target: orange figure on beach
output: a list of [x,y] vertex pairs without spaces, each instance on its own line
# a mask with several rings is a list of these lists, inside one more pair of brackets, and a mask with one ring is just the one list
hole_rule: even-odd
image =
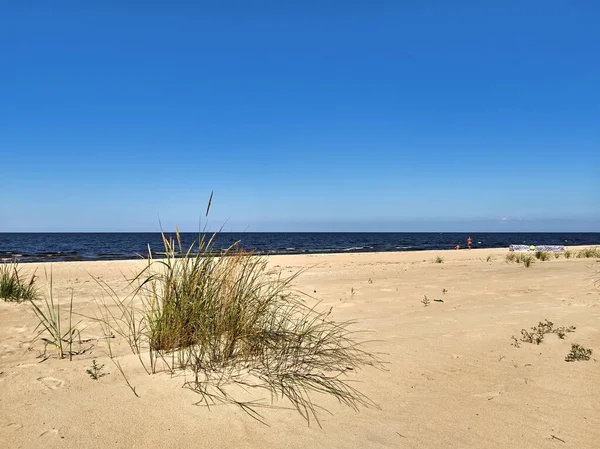
[[460,246],[458,243],[455,248],[457,250],[461,249],[460,248]]
[[468,249],[471,249],[472,240],[470,236],[469,236],[467,240],[467,245]]

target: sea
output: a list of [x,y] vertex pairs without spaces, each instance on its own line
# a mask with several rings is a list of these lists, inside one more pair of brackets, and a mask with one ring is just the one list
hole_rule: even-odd
[[[600,233],[391,233],[306,233],[296,232],[274,233],[220,233],[214,238],[214,251],[227,248],[238,241],[241,248],[254,251],[259,254],[313,254],[409,251],[454,249],[458,245],[465,248],[467,239],[471,235],[473,248],[508,248],[511,244],[576,246],[583,245],[600,245]],[[160,233],[0,233],[0,259],[24,262],[115,260],[133,259],[147,257],[149,250],[159,255],[164,249]],[[181,233],[182,243],[186,249],[200,238],[198,233]]]

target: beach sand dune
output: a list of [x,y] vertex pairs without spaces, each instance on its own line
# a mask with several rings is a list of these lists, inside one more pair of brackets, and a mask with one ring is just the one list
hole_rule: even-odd
[[[261,410],[269,426],[258,423],[235,406],[217,406],[209,409],[193,405],[199,396],[182,387],[183,379],[161,374],[149,376],[124,344],[114,343],[125,373],[140,397],[135,397],[100,342],[91,351],[70,360],[38,359],[40,344],[30,345],[37,323],[30,305],[0,302],[0,448],[183,448],[200,447],[223,448],[379,448],[600,448],[600,292],[593,280],[600,267],[594,259],[554,259],[529,266],[505,262],[506,250],[490,250],[278,256],[269,257],[269,264],[288,275],[306,266],[312,267],[297,279],[297,287],[311,296],[308,301],[330,309],[335,320],[356,320],[355,328],[387,362],[385,370],[367,368],[352,374],[358,388],[380,406],[355,412],[327,396],[315,400],[329,411],[320,414],[322,428],[312,422],[310,428],[296,411],[268,408]],[[144,261],[60,262],[52,265],[55,294],[65,303],[72,288],[76,312],[92,316],[103,293],[97,279],[120,291],[127,291],[126,277],[143,267]],[[510,338],[546,319],[558,326],[577,326],[564,340],[548,335],[540,345],[524,343],[517,349]],[[591,361],[564,362],[573,342],[594,350]],[[108,374],[95,382],[85,373],[95,358]],[[50,270],[50,264],[30,264],[22,267],[29,271],[36,268],[43,284],[44,270]],[[99,336],[101,331],[92,325],[84,330],[84,337]],[[437,255],[443,257],[443,263],[433,262]],[[430,305],[421,303],[426,294]]]

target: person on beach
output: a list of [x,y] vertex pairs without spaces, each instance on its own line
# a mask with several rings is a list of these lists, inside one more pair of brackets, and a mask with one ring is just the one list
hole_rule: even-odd
[[460,248],[460,244],[457,244],[455,248],[457,250],[461,249]]
[[468,249],[471,249],[472,240],[470,236],[469,236],[467,240],[467,245]]

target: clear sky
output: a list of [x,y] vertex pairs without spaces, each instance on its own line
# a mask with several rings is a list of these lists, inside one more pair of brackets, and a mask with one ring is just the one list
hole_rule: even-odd
[[5,1],[0,4],[0,231],[154,231],[160,217],[164,226],[195,230],[211,190],[215,192],[209,224],[231,230],[489,231],[514,230],[600,231],[600,1],[297,1],[182,2],[172,1]]

